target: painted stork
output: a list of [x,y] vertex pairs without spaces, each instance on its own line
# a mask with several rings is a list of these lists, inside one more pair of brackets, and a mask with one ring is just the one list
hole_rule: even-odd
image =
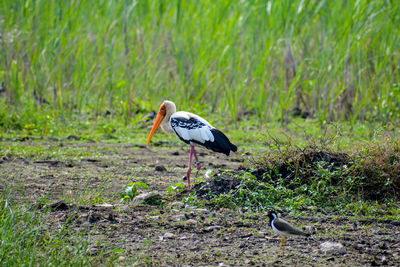
[[188,188],[191,190],[190,179],[192,160],[192,154],[195,158],[197,171],[196,178],[201,168],[194,145],[199,145],[216,152],[222,153],[228,155],[229,157],[230,151],[237,152],[237,147],[229,141],[225,134],[215,128],[207,121],[199,116],[189,112],[183,111],[176,111],[176,105],[170,101],[164,101],[160,108],[151,131],[148,138],[147,145],[149,145],[151,139],[157,128],[161,125],[162,130],[168,133],[175,133],[181,140],[190,145],[189,165],[187,171],[187,176]]

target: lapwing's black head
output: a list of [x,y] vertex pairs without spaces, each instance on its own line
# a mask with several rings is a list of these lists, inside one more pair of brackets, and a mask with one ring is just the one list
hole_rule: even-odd
[[272,222],[272,221],[278,217],[276,212],[274,211],[270,211],[265,215],[269,217],[270,223],[269,221],[270,227]]
[[277,218],[277,213],[274,211],[270,211],[265,215],[267,216],[271,219]]

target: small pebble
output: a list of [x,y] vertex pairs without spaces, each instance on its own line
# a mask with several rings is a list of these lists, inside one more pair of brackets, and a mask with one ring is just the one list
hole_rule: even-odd
[[347,253],[345,248],[342,244],[337,242],[332,242],[328,241],[321,244],[320,245],[321,252],[322,252],[326,255],[338,255]]
[[170,232],[166,232],[163,237],[166,238],[173,238],[176,236],[174,234]]
[[190,219],[186,221],[186,224],[189,225],[195,225],[199,224],[199,222],[193,219]]
[[155,167],[155,171],[162,172],[168,171],[167,170],[164,166],[160,165],[159,165]]

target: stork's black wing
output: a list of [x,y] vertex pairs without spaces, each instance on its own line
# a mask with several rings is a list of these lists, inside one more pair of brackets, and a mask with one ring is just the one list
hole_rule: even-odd
[[175,116],[170,119],[171,126],[179,138],[183,141],[187,143],[193,142],[203,146],[216,152],[225,153],[223,154],[229,155],[230,151],[237,151],[237,147],[231,143],[227,137],[220,131],[214,128],[209,124],[198,119],[193,117],[181,116]]

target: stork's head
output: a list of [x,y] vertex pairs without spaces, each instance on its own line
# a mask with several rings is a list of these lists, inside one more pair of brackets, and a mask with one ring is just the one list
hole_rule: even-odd
[[154,123],[151,131],[148,138],[147,145],[149,145],[151,139],[157,129],[164,120],[169,121],[171,115],[176,112],[176,108],[175,104],[171,101],[166,100],[161,105],[158,113]]

